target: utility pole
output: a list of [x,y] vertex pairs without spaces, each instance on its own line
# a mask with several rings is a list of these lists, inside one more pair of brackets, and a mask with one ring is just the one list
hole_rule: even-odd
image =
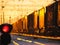
[[3,17],[3,24],[5,20],[4,19],[4,13],[3,8],[4,10],[4,4],[3,6],[4,1],[2,1],[2,9],[3,13],[2,11],[3,15],[2,13]]

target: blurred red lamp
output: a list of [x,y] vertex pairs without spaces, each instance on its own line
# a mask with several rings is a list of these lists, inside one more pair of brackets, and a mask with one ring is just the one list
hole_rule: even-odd
[[3,32],[9,32],[9,26],[6,25],[2,28]]
[[12,29],[12,25],[10,24],[2,24],[1,27],[1,32],[4,33],[10,33]]

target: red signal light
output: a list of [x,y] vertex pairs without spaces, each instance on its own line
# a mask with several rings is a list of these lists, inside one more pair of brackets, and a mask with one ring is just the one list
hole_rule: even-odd
[[3,25],[2,31],[5,32],[9,32],[9,26],[5,25],[4,27]]
[[0,25],[1,30],[0,28],[1,32],[2,33],[10,33],[13,27],[11,24],[8,24],[7,23]]

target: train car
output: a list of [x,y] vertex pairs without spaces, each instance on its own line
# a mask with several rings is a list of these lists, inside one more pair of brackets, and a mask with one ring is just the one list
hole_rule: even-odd
[[[56,2],[54,3],[53,4],[48,6],[45,8],[44,7],[41,9],[37,11],[35,11],[27,16],[25,17],[27,18],[24,17],[20,19],[16,25],[18,26],[17,29],[17,33],[18,31],[20,35],[20,33],[34,35],[44,36],[48,36],[52,37],[50,36],[56,37],[60,37],[60,22],[59,24],[60,20],[60,9],[59,11],[60,7],[60,3]],[[18,27],[19,27],[19,28],[18,29]],[[14,27],[14,29],[15,29],[15,28]]]

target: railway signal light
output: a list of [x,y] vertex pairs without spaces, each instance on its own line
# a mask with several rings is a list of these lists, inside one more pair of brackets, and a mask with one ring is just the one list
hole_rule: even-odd
[[12,25],[10,24],[2,24],[1,27],[1,32],[4,33],[10,33],[12,29]]
[[7,45],[11,42],[11,38],[10,33],[12,29],[13,28],[11,24],[4,24],[0,25],[0,31],[2,34],[0,38],[1,44],[2,45]]
[[4,25],[2,29],[3,31],[4,32],[8,32],[9,31],[9,27],[5,25],[5,27]]

